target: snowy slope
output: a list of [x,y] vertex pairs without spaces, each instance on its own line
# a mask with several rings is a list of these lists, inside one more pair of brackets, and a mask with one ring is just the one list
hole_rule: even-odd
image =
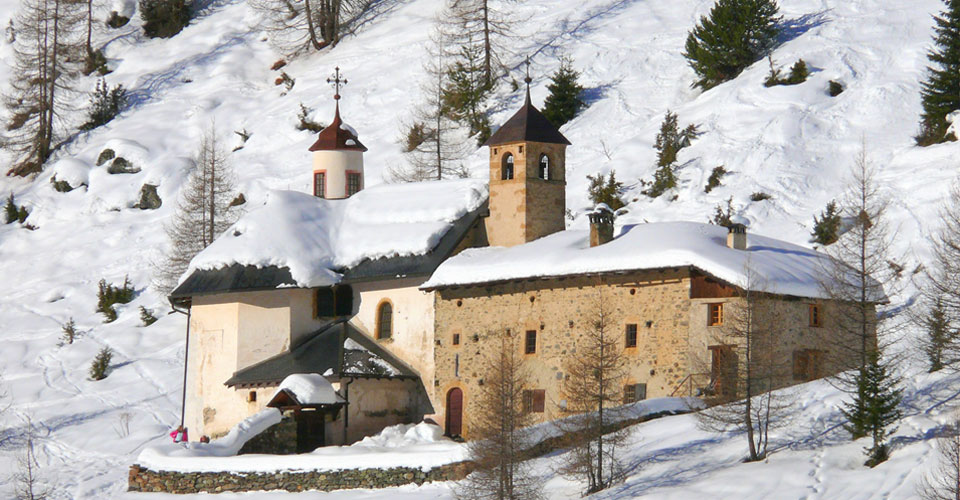
[[[127,28],[96,34],[115,70],[107,79],[131,89],[133,105],[109,125],[74,138],[35,181],[0,178],[0,197],[13,192],[32,212],[29,220],[38,230],[0,225],[0,361],[13,407],[0,417],[0,472],[0,497],[11,491],[7,475],[22,444],[17,438],[27,417],[37,424],[42,466],[59,486],[56,498],[106,498],[125,490],[126,467],[146,443],[158,441],[179,420],[184,318],[166,313],[165,299],[149,288],[152,263],[165,244],[163,229],[202,131],[214,123],[229,147],[240,143],[232,131],[243,128],[253,134],[244,148],[230,155],[249,206],[261,206],[269,189],[308,190],[311,134],[294,130],[300,102],[315,108],[314,118],[325,122],[333,118],[331,91],[324,81],[338,64],[351,81],[343,92],[342,112],[366,146],[367,186],[376,185],[390,166],[399,164],[399,122],[418,97],[417,80],[430,20],[441,0],[384,1],[381,15],[336,48],[291,62],[284,70],[297,80],[290,92],[274,85],[270,65],[279,58],[255,26],[257,15],[241,0],[207,2],[194,23],[172,40],[148,40],[141,36],[136,17]],[[533,55],[533,100],[541,104],[558,55],[571,54],[589,91],[591,107],[562,129],[573,144],[568,151],[568,208],[583,213],[587,174],[615,169],[637,198],[621,223],[674,220],[706,221],[714,205],[732,196],[754,231],[805,245],[814,214],[839,193],[839,185],[863,139],[887,186],[893,218],[900,230],[898,249],[919,260],[928,255],[923,238],[935,229],[936,204],[956,175],[957,143],[920,149],[911,146],[920,109],[918,91],[937,0],[781,0],[781,9],[789,29],[772,57],[784,67],[803,57],[814,72],[808,82],[794,87],[763,88],[767,62],[758,62],[733,81],[703,93],[688,87],[694,76],[680,54],[687,31],[713,0],[547,0],[510,5],[518,18],[530,18],[513,42],[511,62]],[[858,468],[860,446],[833,432],[824,450],[805,443],[772,456],[769,464],[737,465],[738,449],[733,441],[697,435],[684,417],[667,419],[677,429],[657,429],[632,452],[651,463],[620,494],[686,499],[692,491],[735,489],[758,470],[771,481],[754,493],[754,499],[781,487],[795,497],[807,494],[817,498],[905,498],[929,454],[932,419],[920,415],[901,426],[905,446],[881,472]],[[666,109],[678,112],[681,124],[698,123],[704,135],[680,153],[681,183],[675,202],[636,195],[638,180],[653,175],[653,140]],[[128,274],[139,293],[133,304],[120,307],[120,320],[106,326],[94,312],[97,280],[121,281]],[[813,384],[799,433],[822,420],[836,419],[836,396]],[[138,174],[110,175],[94,161],[103,148],[112,147],[143,169]],[[912,377],[911,394],[929,407],[946,398],[943,379]],[[88,380],[86,368],[104,344],[116,350],[112,375],[100,383]],[[158,184],[164,205],[154,212],[129,208],[144,183]],[[494,123],[503,122],[520,104],[520,95],[502,84]],[[88,180],[89,186],[62,195],[47,182],[54,172]],[[75,345],[56,347],[61,325],[72,316],[85,334]],[[703,193],[708,174],[718,164],[732,171],[713,192]],[[162,318],[149,328],[141,327],[136,313],[142,304]],[[485,175],[487,151],[477,151],[469,161],[476,177]],[[394,492],[412,497],[445,493],[443,485]],[[842,80],[848,90],[834,99],[826,94],[827,80]],[[569,496],[577,488],[551,478],[551,491]],[[14,0],[0,0],[0,23],[15,12]],[[660,464],[673,464],[679,470],[656,480]],[[10,64],[10,46],[0,42],[0,61]],[[749,202],[754,191],[769,192],[771,201]],[[682,447],[702,445],[711,455],[698,456]],[[912,375],[920,370],[916,363],[905,368]],[[586,226],[581,214],[571,227]]]

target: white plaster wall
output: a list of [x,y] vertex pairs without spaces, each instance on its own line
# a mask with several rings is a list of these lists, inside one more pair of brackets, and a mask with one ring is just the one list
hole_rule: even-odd
[[[416,381],[408,380],[366,379],[354,379],[348,387],[349,404],[347,408],[349,423],[345,440],[343,431],[345,422],[344,411],[341,411],[337,420],[328,424],[325,430],[328,445],[351,444],[365,437],[377,434],[385,427],[401,423],[418,423],[423,415],[416,413],[418,407]],[[343,395],[340,382],[333,385]]]
[[363,178],[363,153],[359,151],[331,151],[325,150],[313,152],[313,166],[314,172],[325,171],[326,193],[326,198],[333,199],[347,198],[346,172],[350,171],[361,173],[361,190],[365,185]]
[[380,303],[387,299],[393,304],[393,325],[391,338],[377,341],[383,346],[408,364],[420,374],[423,385],[435,408],[439,407],[433,396],[434,382],[434,292],[424,292],[418,289],[424,278],[408,278],[404,279],[352,284],[355,296],[359,298],[359,306],[357,314],[351,321],[359,329],[372,338],[376,339],[377,310]]
[[[188,363],[190,375],[186,412],[186,423],[192,440],[198,440],[202,434],[211,434],[210,429],[224,425],[231,420],[226,412],[220,410],[229,400],[227,389],[223,384],[236,370],[237,352],[238,304],[234,302],[227,302],[215,296],[194,298],[191,314],[191,325],[190,350]],[[204,408],[213,408],[217,412],[212,414],[208,410],[206,420],[204,416]]]

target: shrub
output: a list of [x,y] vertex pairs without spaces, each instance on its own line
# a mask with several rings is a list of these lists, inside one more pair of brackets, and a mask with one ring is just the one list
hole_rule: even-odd
[[143,28],[146,35],[151,38],[168,38],[176,35],[188,24],[191,17],[191,7],[183,0],[140,0],[138,5],[143,23]]
[[109,366],[112,360],[113,352],[109,347],[103,347],[98,353],[92,363],[90,369],[90,378],[97,381],[107,378]]
[[95,71],[100,75],[105,75],[111,72],[107,66],[107,60],[102,51],[99,48],[98,50],[92,51],[87,54],[85,61],[84,74],[89,75]]
[[752,201],[757,202],[771,199],[773,197],[767,193],[763,192],[755,192],[751,194],[750,199]]
[[143,326],[149,326],[156,322],[157,318],[153,315],[151,311],[140,305],[139,311],[140,309],[140,318]]
[[732,203],[732,196],[726,200],[726,208],[719,204],[716,205],[714,211],[714,216],[707,222],[720,226],[729,227],[732,223],[732,219],[734,211]]
[[829,87],[828,92],[831,97],[835,97],[841,94],[845,89],[842,83],[833,80],[829,80]]
[[106,25],[111,28],[116,29],[125,26],[129,22],[130,18],[121,15],[116,11],[111,11],[110,15],[106,22]]
[[836,201],[830,201],[826,206],[824,211],[821,212],[820,217],[814,216],[814,228],[812,233],[813,241],[822,245],[830,245],[838,240],[841,221],[840,210],[838,209]]
[[8,198],[7,202],[4,209],[5,217],[5,223],[8,224],[18,221],[19,217],[19,211],[15,201],[14,195],[11,193]]
[[74,319],[71,317],[68,322],[62,325],[62,334],[60,340],[60,345],[72,344],[79,336]]
[[125,277],[122,287],[117,287],[108,283],[102,278],[98,285],[98,302],[96,311],[104,314],[107,323],[117,320],[117,313],[113,306],[116,304],[125,304],[130,302],[134,297],[135,292],[131,285],[128,277]]
[[668,110],[655,141],[655,148],[658,152],[657,157],[657,168],[655,172],[653,181],[648,189],[643,192],[651,197],[658,197],[666,191],[676,187],[677,179],[675,174],[677,154],[682,149],[690,145],[691,141],[700,135],[697,125],[691,124],[681,131],[679,130],[677,115]]
[[804,60],[800,58],[791,68],[790,73],[786,80],[786,85],[794,85],[805,82],[809,75],[809,70]]
[[107,123],[118,115],[127,102],[127,93],[121,84],[111,88],[102,77],[97,83],[94,93],[90,96],[90,102],[88,112],[88,121],[80,127],[83,130],[91,130]]
[[707,185],[705,187],[705,192],[708,193],[712,191],[715,188],[721,185],[721,179],[727,172],[723,166],[718,166],[713,169],[711,174],[708,179]]
[[586,106],[581,96],[585,88],[579,84],[577,80],[581,74],[572,68],[572,60],[563,56],[559,69],[551,77],[551,82],[548,86],[549,94],[544,103],[543,115],[555,126],[560,127],[571,120]]
[[764,83],[765,87],[771,87],[782,84],[782,70],[776,67],[773,61],[772,56],[768,56],[768,60],[770,71]]
[[312,109],[309,108],[302,103],[300,103],[300,111],[298,115],[299,122],[296,128],[299,130],[305,130],[318,133],[324,129],[325,125],[312,120],[309,115],[312,113]]
[[590,182],[588,189],[588,197],[594,205],[605,203],[615,212],[626,205],[622,198],[623,184],[615,179],[615,172],[611,171],[608,178],[603,174],[599,174],[595,176],[587,175],[587,177]]

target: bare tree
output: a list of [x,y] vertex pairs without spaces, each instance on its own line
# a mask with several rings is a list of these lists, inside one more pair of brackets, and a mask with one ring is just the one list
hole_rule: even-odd
[[457,486],[456,497],[465,499],[514,500],[535,499],[541,497],[541,485],[539,480],[531,475],[528,463],[524,461],[524,452],[531,445],[527,432],[521,429],[533,422],[533,414],[524,412],[523,403],[523,391],[529,384],[529,376],[513,336],[508,332],[492,333],[500,339],[499,350],[486,361],[482,388],[478,396],[478,404],[471,420],[476,439],[468,444],[470,458],[477,466],[476,470]]
[[566,412],[575,416],[559,421],[560,429],[578,439],[567,456],[561,472],[587,481],[587,493],[599,491],[608,487],[622,475],[622,469],[617,450],[627,437],[625,430],[608,432],[615,419],[611,407],[622,404],[623,388],[627,359],[620,344],[620,337],[615,330],[611,307],[604,301],[603,290],[598,290],[593,306],[593,318],[589,326],[578,339],[575,351],[564,360],[564,369],[566,376],[563,390],[567,401]]
[[54,493],[54,489],[43,476],[36,453],[37,429],[33,422],[28,417],[24,423],[25,431],[24,437],[25,441],[24,447],[17,459],[17,470],[11,477],[16,500],[43,500],[50,497]]
[[773,391],[791,375],[780,351],[781,337],[777,326],[782,324],[777,298],[762,291],[764,282],[748,264],[745,270],[745,278],[738,288],[739,294],[736,301],[727,303],[729,310],[724,312],[723,324],[716,342],[730,347],[729,355],[736,353],[729,361],[732,365],[729,373],[715,374],[715,377],[730,377],[724,383],[731,384],[733,390],[720,392],[714,402],[723,403],[697,411],[698,425],[707,430],[717,432],[737,431],[743,433],[748,443],[749,461],[762,460],[767,454],[770,429],[785,424],[784,417],[792,403],[792,398],[784,391]]
[[373,0],[251,0],[252,6],[261,12],[263,27],[269,34],[272,43],[283,52],[295,55],[307,50],[319,50],[329,46],[335,46],[345,34],[351,32],[370,9]]
[[512,25],[516,20],[491,6],[489,0],[448,0],[441,21],[442,28],[448,43],[455,53],[465,44],[476,44],[479,48],[481,62],[479,68],[482,73],[482,82],[490,88],[503,69],[503,55],[509,45],[508,41],[512,36]]
[[43,163],[48,159],[66,124],[67,103],[74,93],[73,83],[79,72],[80,47],[78,26],[82,19],[77,2],[64,0],[23,0],[15,21],[16,39],[14,46],[15,61],[9,91],[3,100],[10,116],[2,146],[14,152],[17,159],[7,175],[28,175],[42,170]]
[[956,420],[952,425],[947,428],[945,435],[937,439],[938,461],[935,469],[923,477],[917,489],[918,495],[924,500],[960,500],[960,420]]
[[215,130],[212,125],[203,136],[193,170],[185,187],[182,191],[172,223],[165,228],[171,243],[170,250],[157,270],[154,286],[167,293],[175,287],[180,277],[187,269],[192,258],[211,243],[237,220],[241,210],[230,206],[236,197],[235,174],[220,144]]

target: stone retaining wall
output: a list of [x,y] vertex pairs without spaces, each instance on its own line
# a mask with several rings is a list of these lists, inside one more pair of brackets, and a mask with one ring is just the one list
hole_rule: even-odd
[[433,468],[427,471],[414,468],[401,467],[386,469],[356,469],[332,471],[249,473],[212,472],[194,473],[149,470],[138,465],[131,466],[129,474],[128,491],[188,494],[203,492],[216,493],[232,491],[279,490],[294,492],[310,490],[327,491],[360,488],[370,489],[391,487],[414,483],[418,485],[428,482],[458,480],[463,478],[474,469],[471,462],[461,462]]

